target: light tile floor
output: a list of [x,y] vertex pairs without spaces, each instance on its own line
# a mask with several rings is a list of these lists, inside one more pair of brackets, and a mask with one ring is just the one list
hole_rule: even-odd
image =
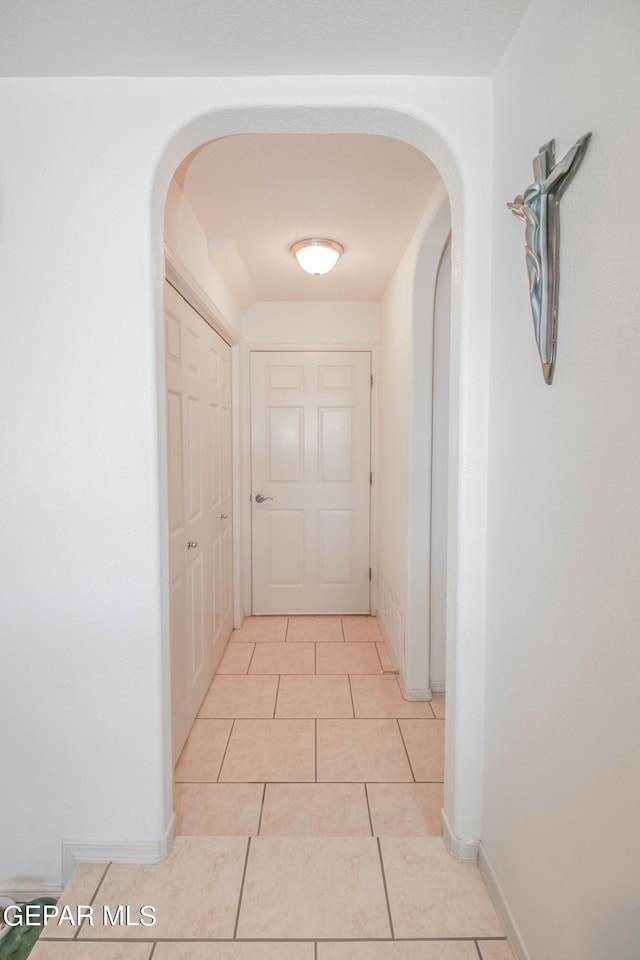
[[[80,864],[63,897],[66,904],[93,904],[95,924],[48,926],[32,954],[34,960],[430,960],[512,960],[512,955],[476,865],[456,863],[447,853],[441,840],[440,815],[443,799],[444,694],[436,695],[430,704],[405,702],[375,619],[363,616],[337,617],[250,617],[232,636],[175,770],[176,841],[169,857],[158,866]],[[103,908],[129,905],[132,922],[146,903],[156,907],[156,925],[105,925]]]

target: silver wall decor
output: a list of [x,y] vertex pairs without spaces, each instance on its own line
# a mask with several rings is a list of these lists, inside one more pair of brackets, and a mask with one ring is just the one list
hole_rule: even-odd
[[534,182],[508,206],[514,214],[525,222],[525,246],[530,298],[536,339],[541,361],[544,380],[548,385],[552,383],[555,363],[558,311],[559,267],[559,201],[585,155],[591,132],[581,137],[559,162],[555,163],[555,140],[551,141],[540,148],[538,155],[533,159]]

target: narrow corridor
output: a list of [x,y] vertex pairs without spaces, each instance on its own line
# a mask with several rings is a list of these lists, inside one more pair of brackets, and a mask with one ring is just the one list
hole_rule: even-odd
[[176,769],[175,799],[179,834],[198,835],[373,836],[439,836],[443,801],[443,767],[444,703],[441,695],[429,704],[404,701],[374,617],[274,617],[247,619],[242,629],[235,631],[198,716]]
[[442,843],[444,695],[436,695],[431,703],[405,701],[374,617],[250,617],[232,636],[175,770],[177,837],[171,855],[159,866],[80,864],[63,902],[92,904],[101,918],[105,905],[130,904],[135,912],[145,903],[155,906],[156,926],[106,927],[99,923],[76,930],[48,928],[33,957],[39,960],[249,960],[513,960],[510,950],[476,865],[454,862]]

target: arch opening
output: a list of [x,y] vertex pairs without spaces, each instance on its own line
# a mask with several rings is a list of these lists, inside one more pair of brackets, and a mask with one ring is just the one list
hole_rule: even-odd
[[[410,552],[404,650],[412,676],[420,678],[405,685],[405,695],[429,693],[429,649],[425,650],[424,639],[428,624],[428,610],[424,610],[425,576],[429,577],[430,518],[425,519],[425,462],[430,469],[429,457],[422,454],[425,441],[430,446],[430,437],[424,434],[424,398],[421,386],[431,380],[432,324],[425,322],[427,301],[432,309],[438,258],[434,259],[434,249],[443,250],[439,237],[446,217],[453,232],[452,257],[454,279],[451,304],[452,340],[452,432],[449,453],[449,592],[448,603],[455,608],[458,578],[456,540],[458,454],[460,423],[455,403],[462,371],[460,355],[455,356],[455,346],[465,321],[462,314],[464,270],[463,257],[464,238],[462,230],[464,198],[458,160],[440,135],[423,120],[402,112],[379,107],[306,107],[280,106],[220,110],[198,117],[176,132],[167,146],[157,168],[152,201],[152,226],[154,241],[155,308],[158,349],[158,382],[161,397],[164,389],[164,321],[161,282],[163,271],[162,223],[165,196],[174,171],[191,152],[208,141],[237,134],[272,133],[372,133],[395,138],[419,149],[437,167],[445,186],[417,244],[413,267],[412,299],[412,335],[416,338],[412,372],[411,421],[411,451],[414,456],[409,493],[409,529],[413,534]],[[447,632],[448,659],[452,714],[447,746],[447,807],[449,823],[455,823],[459,790],[455,780],[462,780],[465,759],[458,757],[455,713],[458,697],[455,693],[456,650],[456,617],[450,617]],[[168,813],[171,809],[170,721],[167,694],[169,687],[169,639],[167,626],[163,638],[165,778],[165,800]],[[167,510],[166,495],[167,457],[163,403],[158,402],[160,424],[159,437],[162,529],[166,527]],[[164,624],[168,625],[167,552],[163,543],[164,565]],[[479,790],[477,799],[471,798],[476,823],[479,818]],[[236,599],[236,619],[241,611],[242,599]]]

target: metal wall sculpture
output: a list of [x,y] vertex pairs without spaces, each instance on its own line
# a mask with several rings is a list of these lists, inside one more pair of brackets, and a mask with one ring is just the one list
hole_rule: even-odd
[[508,206],[514,214],[525,222],[526,261],[535,334],[541,361],[544,380],[548,385],[552,383],[555,362],[558,313],[559,265],[559,201],[585,155],[591,132],[581,137],[559,162],[555,164],[555,140],[551,141],[540,148],[538,156],[533,159],[534,182]]

